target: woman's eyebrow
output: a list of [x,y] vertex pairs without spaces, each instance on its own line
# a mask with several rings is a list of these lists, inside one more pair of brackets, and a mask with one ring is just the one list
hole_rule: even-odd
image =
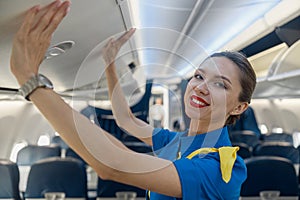
[[219,75],[215,77],[220,78],[224,80],[225,80],[231,84],[233,83],[226,77],[221,75]]
[[[232,83],[229,78],[225,77],[227,76],[219,75],[214,76],[217,78],[220,78],[228,82],[232,85]],[[204,74],[206,74],[204,70],[200,68],[198,68],[197,71],[199,71],[203,73]]]

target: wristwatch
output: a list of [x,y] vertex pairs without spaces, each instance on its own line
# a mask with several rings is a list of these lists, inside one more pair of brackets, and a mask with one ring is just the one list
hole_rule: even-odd
[[41,74],[36,74],[38,75],[32,76],[24,85],[23,84],[19,90],[19,92],[26,100],[30,101],[29,97],[31,93],[35,90],[40,87],[45,88],[53,89],[53,85],[51,81],[45,76]]

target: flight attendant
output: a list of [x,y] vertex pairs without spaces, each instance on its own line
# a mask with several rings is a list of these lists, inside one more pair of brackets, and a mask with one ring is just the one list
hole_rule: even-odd
[[[44,7],[34,6],[28,12],[14,39],[11,56],[11,70],[20,85],[20,91],[26,99],[32,101],[35,105],[72,149],[76,151],[97,173],[103,179],[107,179],[136,186],[150,191],[150,199],[183,199],[187,200],[196,199],[238,199],[241,185],[246,178],[246,169],[242,159],[236,155],[237,149],[231,146],[228,136],[226,124],[230,123],[248,107],[255,84],[255,76],[251,67],[244,57],[237,53],[228,52],[215,54],[205,60],[195,72],[194,76],[187,86],[184,100],[187,114],[191,119],[189,130],[183,133],[176,133],[163,129],[155,129],[149,125],[138,120],[125,107],[120,112],[127,115],[129,124],[126,129],[130,133],[140,138],[145,142],[152,145],[158,157],[141,154],[131,151],[119,141],[99,127],[92,123],[84,116],[74,110],[54,91],[50,81],[46,77],[39,74],[39,67],[44,58],[45,53],[50,43],[52,35],[69,10],[70,2],[57,0]],[[124,128],[124,117],[116,112],[116,102],[123,106],[127,106],[126,100],[113,98],[115,91],[121,91],[117,79],[114,75],[114,60],[120,48],[134,33],[134,29],[131,29],[118,39],[109,42],[104,50],[104,58],[108,66],[110,78],[109,85],[114,112],[118,119],[119,124]]]

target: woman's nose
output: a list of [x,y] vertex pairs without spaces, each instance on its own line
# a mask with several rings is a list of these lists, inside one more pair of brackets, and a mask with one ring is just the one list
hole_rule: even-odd
[[203,81],[203,83],[196,85],[194,88],[195,91],[200,94],[207,95],[209,94],[209,89],[207,83],[204,83]]

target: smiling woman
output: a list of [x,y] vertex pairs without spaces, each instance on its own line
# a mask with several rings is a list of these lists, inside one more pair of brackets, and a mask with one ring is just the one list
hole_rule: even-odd
[[130,29],[117,39],[110,39],[102,50],[102,55],[106,65],[106,73],[113,112],[117,122],[122,128],[151,146],[158,157],[133,152],[112,136],[67,105],[50,87],[46,87],[39,79],[38,70],[51,39],[53,33],[59,24],[69,11],[70,2],[55,1],[43,8],[36,6],[29,10],[26,17],[15,38],[11,58],[11,69],[22,88],[26,88],[25,98],[31,100],[61,136],[88,164],[92,166],[101,178],[117,181],[149,190],[148,197],[153,200],[158,199],[170,199],[181,198],[186,200],[191,199],[238,199],[241,186],[246,177],[246,169],[242,159],[236,155],[238,147],[232,147],[227,133],[226,122],[230,116],[238,116],[247,108],[255,85],[255,79],[246,79],[254,82],[246,99],[240,97],[244,90],[242,76],[249,76],[242,69],[247,67],[251,77],[255,77],[254,73],[246,59],[240,54],[228,52],[213,55],[204,61],[187,87],[184,100],[187,114],[191,119],[189,130],[182,133],[171,132],[161,128],[154,128],[145,122],[138,119],[132,114],[119,84],[115,66],[115,59],[120,49],[134,33],[136,29]]
[[[153,149],[159,158],[173,161],[170,165],[172,170],[163,176],[170,178],[176,185],[165,188],[167,182],[161,181],[156,183],[154,189],[147,187],[149,191],[147,198],[152,199],[174,199],[174,193],[168,194],[171,190],[180,191],[182,199],[238,199],[241,185],[246,177],[246,171],[244,163],[240,157],[236,158],[236,152],[238,148],[232,147],[228,135],[226,124],[233,123],[235,119],[246,110],[250,101],[252,93],[255,87],[256,81],[255,73],[247,60],[242,54],[235,52],[226,52],[216,53],[204,60],[187,86],[184,99],[186,115],[191,118],[189,130],[185,132],[179,133],[160,128],[155,128],[135,117],[130,110],[120,87],[116,73],[115,58],[120,48],[131,36],[135,30],[131,29],[118,39],[111,39],[106,45],[103,50],[103,57],[107,66],[106,73],[113,112],[119,126],[134,136],[146,143],[153,146]],[[243,87],[246,84],[249,88],[245,90]],[[140,182],[137,186],[142,186]]]

